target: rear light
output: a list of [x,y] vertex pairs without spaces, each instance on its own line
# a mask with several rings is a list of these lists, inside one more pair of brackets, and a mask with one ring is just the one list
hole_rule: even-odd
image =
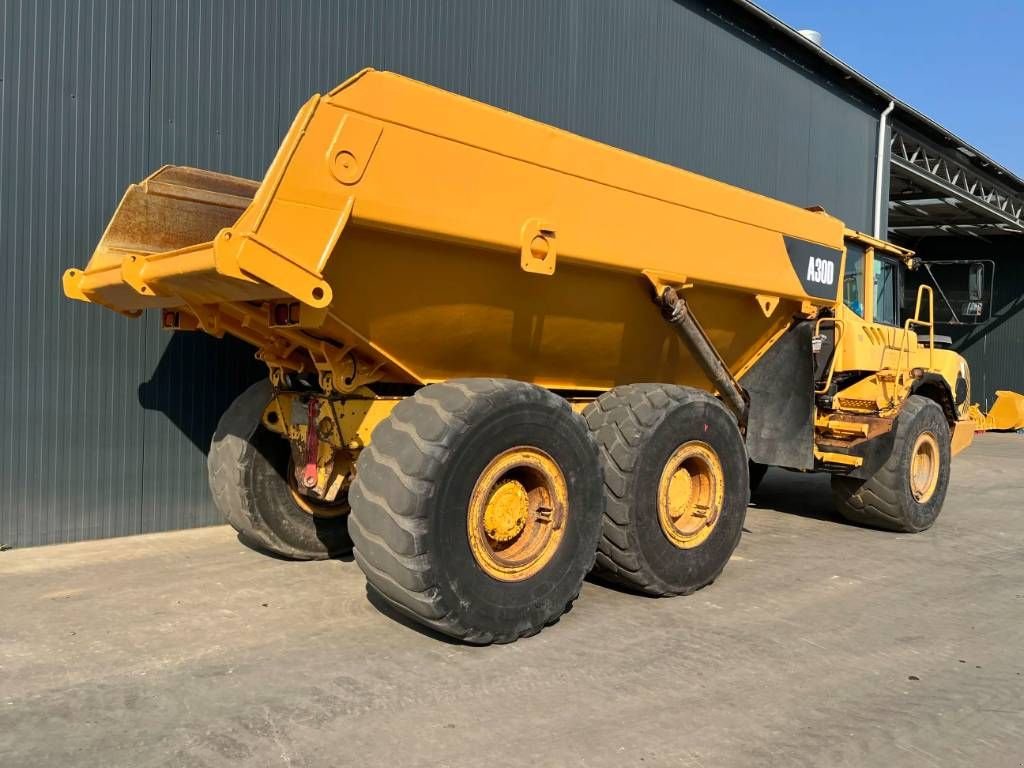
[[192,331],[198,329],[198,322],[196,317],[189,313],[178,310],[163,310],[161,321],[161,325],[164,330],[173,331]]
[[300,309],[298,301],[289,303],[277,303],[271,305],[269,327],[285,327],[297,325],[299,321],[299,313]]

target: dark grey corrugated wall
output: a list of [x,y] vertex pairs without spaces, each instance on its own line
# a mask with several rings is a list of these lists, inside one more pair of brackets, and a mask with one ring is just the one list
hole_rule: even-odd
[[[1007,302],[996,307],[997,318],[974,336],[971,344],[960,349],[970,367],[972,379],[972,401],[979,403],[985,411],[989,410],[995,401],[997,391],[1006,390],[1024,393],[1024,298],[1017,288],[1017,295]],[[1002,272],[1002,278],[1008,281],[1016,277],[1018,287],[1024,282],[1024,273],[1019,260],[1012,263],[1007,262]]]
[[[925,239],[911,246],[926,260],[963,259],[979,259],[992,260],[995,274],[985,273],[991,292],[991,318],[980,325],[939,325],[936,332],[950,335],[954,341],[954,346],[966,359],[970,367],[972,386],[971,399],[988,411],[996,398],[995,392],[1001,390],[1024,392],[1024,296],[1021,291],[1024,280],[1024,246],[1015,235],[988,237],[985,241],[969,238],[942,237]],[[966,289],[966,272],[959,274],[960,283],[950,276],[951,283],[940,283],[946,293]],[[912,278],[911,285],[928,281],[926,274]]]
[[877,112],[821,78],[768,32],[732,18],[730,4],[664,0],[411,0],[272,2],[5,0],[0,5],[0,316],[0,544],[21,546],[201,525],[217,521],[205,491],[204,453],[218,414],[246,382],[263,373],[242,346],[191,335],[164,336],[152,317],[134,321],[63,299],[58,279],[65,268],[84,263],[126,186],[164,163],[189,164],[259,179],[298,106],[313,92],[328,89],[365,65],[395,70],[618,146],[802,205],[821,204],[861,229],[869,229]]

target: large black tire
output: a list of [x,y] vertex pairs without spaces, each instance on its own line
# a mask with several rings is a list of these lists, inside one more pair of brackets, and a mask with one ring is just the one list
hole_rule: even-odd
[[[739,541],[749,499],[748,457],[735,419],[717,399],[698,389],[660,384],[637,384],[619,387],[602,395],[583,412],[600,447],[605,479],[606,508],[596,562],[599,576],[651,595],[662,596],[689,594],[713,582],[724,568]],[[719,519],[709,537],[695,548],[683,549],[674,545],[664,532],[658,518],[658,483],[667,462],[678,447],[693,440],[711,445],[721,462],[724,481],[724,500]]]
[[[895,437],[891,454],[883,466],[870,478],[866,480],[837,475],[832,475],[831,484],[837,509],[844,518],[856,523],[893,531],[911,533],[921,532],[932,526],[940,513],[947,489],[950,475],[950,430],[943,410],[936,402],[921,396],[915,395],[908,398],[894,425]],[[938,444],[939,454],[938,476],[934,491],[923,503],[918,501],[911,491],[910,471],[913,449],[920,435],[927,432],[931,433]]]
[[314,516],[300,507],[293,497],[287,478],[290,455],[289,445],[284,438],[267,430],[262,424],[261,415],[273,396],[269,381],[264,380],[252,385],[231,404],[220,420],[208,454],[209,483],[215,504],[226,520],[247,544],[290,558],[302,560],[324,559],[347,553],[352,546],[347,529],[347,514],[345,510],[331,509],[328,516]]
[[[539,387],[515,381],[488,379],[465,379],[427,386],[397,405],[388,418],[376,428],[370,445],[361,452],[350,497],[352,508],[350,527],[355,544],[355,558],[374,592],[412,619],[462,641],[478,644],[509,642],[532,634],[557,620],[577,599],[584,577],[593,565],[603,503],[598,451],[584,424],[564,400]],[[568,512],[562,537],[550,560],[537,572],[521,581],[503,581],[486,574],[475,558],[469,542],[467,513],[475,483],[489,463],[504,452],[522,445],[540,449],[553,459],[563,471],[568,491]]]

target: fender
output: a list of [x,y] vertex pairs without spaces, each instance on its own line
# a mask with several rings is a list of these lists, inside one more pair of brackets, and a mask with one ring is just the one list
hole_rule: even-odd
[[[957,387],[959,398],[953,393],[947,380],[940,374],[933,372],[927,372],[911,385],[910,395],[916,394],[932,400],[941,406],[951,426],[957,421],[957,408],[967,399],[966,382],[958,376]],[[959,393],[961,381],[964,381],[963,392]]]

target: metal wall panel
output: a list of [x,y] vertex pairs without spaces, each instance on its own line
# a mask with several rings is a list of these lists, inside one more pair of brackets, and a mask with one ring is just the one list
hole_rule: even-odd
[[22,546],[216,523],[206,488],[204,454],[219,413],[248,382],[264,374],[244,346],[189,334],[165,335],[153,316],[133,321],[62,298],[58,281],[63,268],[84,263],[126,186],[165,163],[189,164],[259,179],[299,105],[314,91],[326,90],[364,66],[391,69],[624,148],[802,205],[821,204],[859,228],[869,228],[877,105],[860,104],[838,84],[828,82],[769,33],[731,15],[730,4],[664,0],[362,0],[224,1],[5,0],[0,6],[0,259],[3,332],[0,336],[0,418],[0,544]]
[[0,291],[0,360],[0,417],[0,544],[25,545],[140,532],[138,505],[142,490],[143,414],[134,397],[146,344],[145,325],[60,299],[60,273],[89,253],[127,180],[146,172],[144,103],[148,89],[149,7],[111,2],[75,3],[5,0],[0,31]]
[[[1024,303],[1019,294],[1012,306],[1003,306],[1004,316],[995,323],[970,346],[961,350],[970,367],[972,379],[972,400],[980,404],[985,411],[989,411],[995,400],[997,391],[1006,390],[1024,393]],[[1024,280],[1024,274],[1018,274],[1018,280]]]

